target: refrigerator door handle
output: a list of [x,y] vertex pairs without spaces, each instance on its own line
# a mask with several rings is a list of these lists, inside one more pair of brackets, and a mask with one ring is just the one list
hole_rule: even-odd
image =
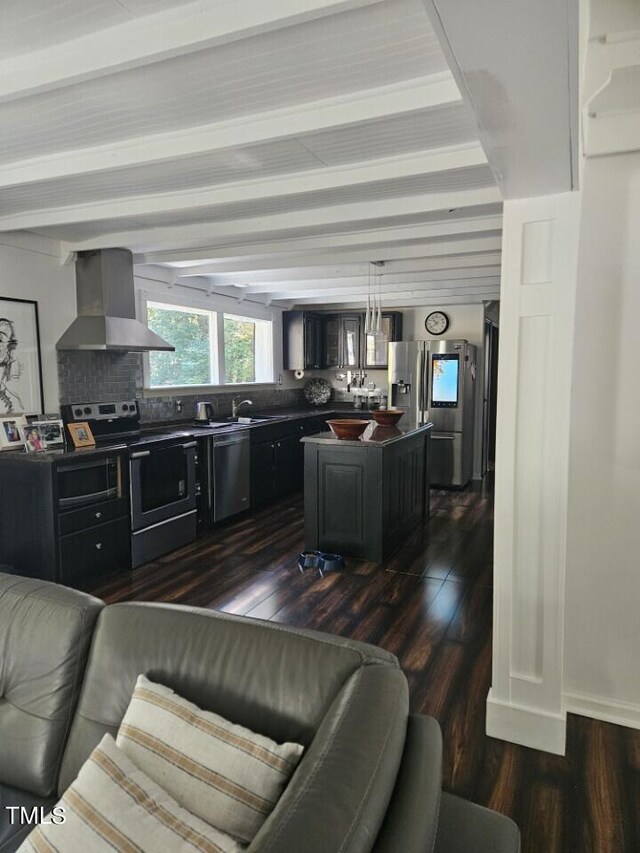
[[428,349],[424,348],[421,354],[422,363],[421,368],[421,397],[420,401],[421,413],[421,422],[425,423],[427,419],[427,407],[428,385],[428,379],[429,357]]

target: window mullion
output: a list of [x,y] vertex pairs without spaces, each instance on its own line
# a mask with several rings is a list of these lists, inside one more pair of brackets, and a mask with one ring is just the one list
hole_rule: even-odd
[[224,314],[221,312],[212,312],[213,316],[214,333],[211,337],[212,341],[212,384],[219,385],[224,385],[225,369],[224,338]]

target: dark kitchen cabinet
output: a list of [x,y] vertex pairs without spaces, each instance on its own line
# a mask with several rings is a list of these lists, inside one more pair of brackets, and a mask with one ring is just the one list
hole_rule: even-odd
[[363,367],[371,369],[388,369],[388,343],[402,340],[402,314],[398,312],[386,312],[381,315],[381,338],[373,335],[363,335]]
[[62,584],[77,587],[81,587],[101,574],[105,574],[128,565],[129,561],[129,525],[128,518],[122,518],[116,521],[92,527],[74,534],[60,537],[59,542],[59,579]]
[[71,458],[85,461],[101,456],[101,451],[94,453],[64,454],[2,455],[0,462],[0,562],[9,566],[16,574],[35,577],[80,588],[87,586],[100,575],[131,568],[127,462],[124,454],[118,454],[118,496],[80,507],[68,508],[62,506],[58,489],[59,467],[69,468]]
[[250,451],[251,506],[259,506],[273,499],[275,494],[274,483],[274,442],[269,442],[252,443]]
[[343,314],[339,315],[328,315],[325,322],[325,367],[330,368],[344,368],[348,369],[359,368],[361,364],[361,341],[363,318],[361,314]]
[[384,560],[400,547],[429,513],[430,455],[430,427],[424,427],[397,440],[378,445],[341,443],[321,437],[310,437],[305,442],[305,548],[309,550],[324,550],[378,562]]
[[275,497],[283,496],[292,491],[302,488],[304,471],[304,466],[303,446],[300,440],[301,436],[297,433],[282,439],[275,444],[274,469],[274,481]]
[[274,423],[252,429],[250,434],[251,446],[250,468],[251,472],[251,503],[254,508],[302,488],[304,483],[304,447],[300,440],[303,436],[320,432],[327,429],[326,419],[330,414],[305,417],[281,423]]
[[299,311],[288,311],[283,313],[283,365],[286,370],[322,369],[324,365],[324,345],[325,341],[324,326],[324,319],[321,315]]

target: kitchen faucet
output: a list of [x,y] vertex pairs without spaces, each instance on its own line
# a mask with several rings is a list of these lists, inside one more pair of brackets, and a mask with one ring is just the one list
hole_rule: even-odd
[[245,404],[253,405],[253,400],[247,399],[240,401],[238,396],[232,399],[232,418],[238,418],[238,411],[240,407]]

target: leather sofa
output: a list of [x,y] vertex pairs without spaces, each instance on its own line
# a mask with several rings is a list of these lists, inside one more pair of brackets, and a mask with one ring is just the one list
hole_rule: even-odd
[[0,574],[0,853],[15,851],[32,827],[10,822],[17,812],[5,806],[51,807],[106,731],[116,734],[139,672],[167,685],[197,704],[277,740],[303,743],[306,753],[281,799],[247,850],[251,853],[366,853],[518,853],[520,833],[510,819],[441,792],[441,735],[435,720],[409,713],[407,682],[394,657],[379,648],[333,636],[195,608],[158,604],[130,603],[107,606],[89,595],[42,581]]

